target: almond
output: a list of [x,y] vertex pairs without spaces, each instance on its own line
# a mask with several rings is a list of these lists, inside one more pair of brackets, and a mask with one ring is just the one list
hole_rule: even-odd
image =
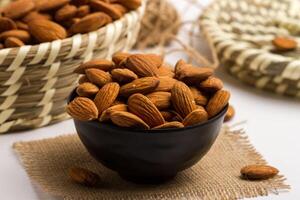
[[13,2],[12,2],[5,7],[3,9],[3,14],[4,16],[12,19],[16,19],[20,18],[24,16],[35,8],[35,6],[32,0],[18,0]]
[[159,79],[155,77],[143,77],[145,78],[140,78],[133,81],[127,84],[122,86],[120,90],[120,94],[125,97],[127,97],[133,94],[137,93],[146,94],[151,92],[155,90],[155,89],[159,84]]
[[111,118],[112,122],[118,126],[123,127],[135,127],[145,129],[149,129],[149,127],[142,119],[135,115],[129,112],[117,111],[116,111],[111,114]]
[[176,75],[175,74],[173,71],[174,70],[169,67],[169,66],[163,65],[165,66],[161,66],[158,70],[158,74],[161,78],[161,76],[166,76],[172,78]]
[[77,68],[74,71],[75,73],[84,74],[86,69],[95,68],[95,69],[99,69],[105,71],[109,71],[113,69],[114,67],[114,63],[111,61],[103,59],[96,59],[82,64]]
[[162,91],[167,92],[171,91],[171,90],[176,82],[177,82],[177,80],[169,77],[158,77],[160,82],[158,86],[155,90],[156,91]]
[[204,106],[207,104],[208,100],[206,96],[201,93],[203,92],[199,91],[196,87],[190,87],[190,89],[194,97],[194,99],[197,105]]
[[197,109],[193,111],[188,115],[187,115],[183,121],[184,126],[187,127],[185,126],[190,126],[198,124],[204,122],[208,120],[208,115],[204,108],[202,107],[198,107]]
[[162,129],[177,128],[183,128],[184,126],[181,122],[175,121],[171,122],[167,122],[161,125],[154,127],[153,130],[158,129]]
[[73,5],[66,5],[64,6],[58,10],[56,11],[55,16],[55,20],[58,21],[62,21],[75,17],[75,16],[77,13],[77,7]]
[[76,91],[79,96],[88,97],[92,97],[98,93],[99,89],[97,86],[89,82],[86,82],[81,84],[77,87]]
[[89,170],[82,168],[77,167],[73,167],[69,169],[69,176],[71,180],[79,184],[92,187],[98,185],[100,181],[100,177],[95,173]]
[[116,8],[109,3],[103,2],[104,1],[95,0],[91,0],[90,5],[93,10],[103,12],[107,14],[113,19],[115,20],[121,18],[123,14],[120,10]]
[[79,85],[80,84],[87,82],[90,82],[86,75],[84,75],[80,77],[78,81]]
[[28,23],[29,29],[29,31],[36,40],[41,43],[46,42],[50,42],[55,40],[64,39],[67,37],[67,34],[65,29],[60,25],[54,22],[47,20],[33,20]]
[[23,22],[28,23],[33,20],[52,20],[52,19],[51,15],[43,13],[43,14],[37,12],[37,11],[33,11],[29,13],[24,17],[22,19]]
[[103,122],[109,120],[111,118],[111,114],[116,111],[125,111],[123,112],[127,111],[127,105],[125,104],[116,104],[118,105],[114,105],[105,110],[100,117],[100,122]]
[[295,50],[297,48],[297,44],[298,45],[296,40],[284,37],[276,37],[276,38],[272,40],[272,42],[276,49],[280,51],[286,51]]
[[67,113],[75,119],[77,120],[84,121],[88,121],[93,120],[98,118],[98,111],[96,106],[93,101],[88,98],[84,97],[78,97],[68,104],[67,109]]
[[127,13],[128,11],[128,9],[122,5],[120,4],[114,3],[110,5],[112,6],[117,10],[123,15]]
[[171,91],[171,98],[173,105],[173,106],[178,113],[184,118],[194,110],[196,109],[196,106],[193,95],[191,91],[187,85],[182,82],[178,81],[177,81]]
[[130,10],[134,10],[140,7],[141,5],[141,0],[118,0],[115,2],[117,2],[124,6],[128,9]]
[[104,71],[103,70],[90,68],[91,69],[86,69],[86,75],[90,81],[100,87],[101,87],[106,84],[113,81],[110,74]]
[[29,31],[29,29],[28,25],[24,23],[21,21],[16,21],[15,24],[16,22],[17,29],[22,30]]
[[72,0],[34,0],[35,6],[38,11],[46,11],[58,9],[63,6],[69,3]]
[[223,87],[223,82],[219,79],[215,77],[212,76],[203,81],[199,84],[199,88],[204,91],[209,92],[215,92],[222,89]]
[[181,116],[176,112],[172,110],[168,110],[170,111],[161,111],[162,116],[164,117],[165,121],[178,121],[182,122],[183,120]]
[[89,13],[90,15],[91,10],[90,12],[90,7],[87,5],[83,5],[79,7],[78,7],[77,11],[76,16],[80,18],[87,16]]
[[278,174],[279,172],[279,170],[271,166],[265,165],[250,165],[243,167],[241,170],[241,174],[244,179],[255,180],[263,180],[267,179],[272,178]]
[[14,30],[12,29],[17,29],[17,26],[15,22],[9,18],[5,17],[0,17],[0,33],[5,31]]
[[131,82],[139,77],[135,74],[135,73],[128,69],[115,69],[111,71],[112,78],[118,82],[121,83],[127,83]]
[[230,93],[227,91],[223,90],[219,90],[219,91],[215,93],[209,101],[206,107],[207,113],[208,111],[209,118],[210,118],[216,115],[228,104],[230,97]]
[[21,30],[9,30],[11,31],[6,31],[1,33],[0,36],[0,41],[3,41],[10,37],[12,37],[17,38],[25,43],[29,41],[30,39],[30,35],[27,31]]
[[118,66],[121,66],[119,65],[123,62],[126,62],[126,60],[130,55],[129,53],[117,52],[119,53],[115,53],[112,58],[113,62]]
[[70,29],[71,32],[75,34],[78,33],[86,33],[98,30],[98,29],[111,22],[113,22],[112,21],[111,17],[106,14],[102,12],[95,12],[84,17],[78,22],[72,25]]
[[112,82],[113,83],[108,83],[101,88],[97,94],[94,100],[95,103],[98,109],[99,114],[101,117],[102,112],[111,106],[118,96],[120,87],[118,83]]
[[12,48],[24,46],[24,43],[20,40],[18,38],[12,37],[10,37],[6,39],[5,42],[5,47],[8,48]]
[[151,127],[154,127],[165,123],[163,116],[161,114],[155,105],[145,96],[141,94],[133,94],[128,100],[128,110],[139,117]]
[[224,122],[228,122],[229,121],[233,118],[235,114],[235,110],[233,106],[229,105],[227,112],[225,116]]
[[150,99],[151,102],[160,110],[166,109],[170,107],[171,105],[171,93],[167,92],[155,92],[151,93],[147,95],[148,99]]
[[188,84],[193,84],[198,83],[205,80],[213,74],[213,70],[212,68],[204,67],[195,67],[189,64],[187,64],[182,60],[181,60],[177,62],[175,69],[175,75],[177,78],[177,79],[182,81]]
[[160,67],[161,63],[162,62],[160,57],[159,56],[155,57],[157,59],[153,59],[154,57],[153,55],[145,54],[135,54],[128,57],[126,63],[126,67],[131,70],[139,76],[144,77],[158,76],[158,67]]

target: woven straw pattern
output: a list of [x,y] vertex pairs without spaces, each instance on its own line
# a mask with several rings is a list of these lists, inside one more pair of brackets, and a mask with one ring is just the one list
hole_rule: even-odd
[[299,52],[289,53],[276,53],[272,44],[272,40],[277,36],[284,36],[294,38],[300,45],[300,40],[299,36],[300,30],[300,26],[299,22],[300,18],[300,3],[296,0],[216,0],[213,4],[206,9],[201,17],[200,21],[201,27],[207,37],[213,44],[222,64],[225,64],[230,73],[242,80],[258,88],[269,90],[280,94],[298,97],[300,97],[300,67]]
[[97,31],[86,34],[79,34],[67,39],[54,41],[50,43],[43,43],[39,45],[29,45],[18,48],[6,49],[0,50],[0,134],[6,132],[40,127],[66,119],[68,116],[65,112],[65,106],[67,97],[75,86],[78,77],[73,73],[74,69],[82,63],[90,60],[93,58],[110,58],[112,54],[118,51],[128,51],[134,44],[136,40],[145,6],[142,7],[125,15],[120,19],[102,28]]

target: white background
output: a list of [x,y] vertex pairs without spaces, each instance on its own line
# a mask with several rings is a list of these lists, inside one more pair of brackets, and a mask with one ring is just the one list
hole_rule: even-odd
[[[226,88],[232,92],[232,97],[231,101],[237,111],[237,115],[232,123],[234,123],[246,120],[248,122],[244,126],[252,143],[271,165],[276,166],[287,178],[288,183],[293,187],[289,192],[278,195],[271,195],[267,197],[261,197],[256,199],[293,200],[300,199],[300,158],[299,160],[300,146],[299,142],[300,136],[300,101],[259,91],[243,84],[228,75],[222,70],[218,70],[217,74],[224,80]],[[73,122],[70,120],[58,124],[32,131],[17,133],[0,136],[0,200],[17,200],[54,199],[41,191],[35,183],[31,182],[11,147],[14,142],[52,137],[63,134],[73,133],[74,129]],[[191,17],[195,18],[201,13],[196,9],[184,10],[185,18]],[[173,62],[183,56],[179,54],[168,57],[169,61]],[[183,2],[173,0],[181,11],[185,9]],[[201,3],[208,3],[208,1],[201,1]],[[187,12],[189,16],[186,16]]]

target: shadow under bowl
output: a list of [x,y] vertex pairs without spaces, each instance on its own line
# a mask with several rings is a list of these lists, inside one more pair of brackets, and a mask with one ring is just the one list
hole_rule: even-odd
[[[226,106],[219,114],[205,122],[197,125],[178,129],[144,130],[138,130],[118,127],[112,124],[95,121],[84,122],[74,119],[75,126],[78,134],[83,144],[91,155],[102,164],[108,168],[118,172],[121,177],[127,180],[138,183],[145,183],[154,184],[164,182],[176,176],[177,173],[190,167],[197,163],[209,150],[215,141],[221,129],[228,106]],[[69,103],[77,96],[74,90],[69,99]]]

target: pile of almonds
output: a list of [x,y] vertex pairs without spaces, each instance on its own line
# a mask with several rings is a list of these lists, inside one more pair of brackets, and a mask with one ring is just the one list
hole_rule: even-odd
[[19,47],[28,44],[37,44],[45,42],[49,42],[60,39],[64,39],[78,33],[85,33],[95,31],[109,23],[120,18],[129,11],[137,9],[141,4],[141,0],[16,0],[0,10],[0,48],[8,48]]
[[178,61],[174,70],[169,66],[165,64],[160,56],[153,54],[140,54],[116,53],[113,57],[112,61],[103,59],[95,60],[85,63],[78,67],[75,72],[83,75],[79,81],[79,85],[76,91],[78,95],[67,107],[67,112],[75,119],[83,121],[98,120],[101,122],[111,122],[120,127],[133,127],[141,129],[149,129],[180,128],[193,125],[204,122],[218,114],[228,103],[230,97],[230,93],[223,89],[223,84],[221,80],[213,76],[213,69],[205,67],[196,67],[181,60]]

